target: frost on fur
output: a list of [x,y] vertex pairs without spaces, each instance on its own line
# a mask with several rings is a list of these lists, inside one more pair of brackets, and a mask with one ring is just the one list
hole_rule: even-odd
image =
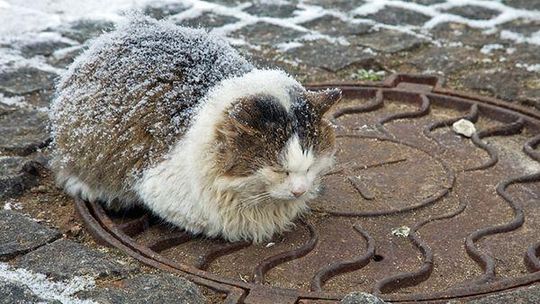
[[[87,51],[75,61],[59,82],[56,97],[50,108],[55,152],[52,163],[58,181],[69,194],[87,199],[103,201],[113,208],[127,207],[132,202],[140,202],[166,221],[194,233],[202,233],[211,237],[223,237],[229,241],[246,240],[261,242],[291,228],[296,217],[307,211],[306,201],[316,196],[321,174],[332,164],[334,141],[333,129],[322,118],[325,111],[339,99],[339,94],[308,92],[294,79],[282,71],[256,69],[225,42],[203,31],[186,28],[140,16],[134,16],[115,31],[104,35],[95,40]],[[234,112],[245,113],[253,125],[259,125],[258,134],[251,136],[252,145],[242,145],[238,139],[245,138],[234,117]],[[243,155],[238,164],[250,169],[241,174],[229,174],[223,169],[224,155]],[[276,137],[270,126],[280,130],[281,138]],[[294,148],[285,145],[295,136]],[[302,161],[302,166],[293,166],[294,159]],[[249,101],[245,109],[239,104],[241,100]],[[264,138],[272,139],[268,142],[258,141]],[[284,170],[293,170],[289,177]],[[276,171],[277,165],[285,168]]]

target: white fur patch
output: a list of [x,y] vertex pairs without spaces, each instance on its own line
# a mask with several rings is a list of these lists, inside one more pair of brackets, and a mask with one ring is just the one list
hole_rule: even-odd
[[310,167],[314,162],[314,156],[312,150],[304,151],[300,143],[298,135],[294,134],[289,140],[285,148],[284,163],[284,167],[289,171],[295,173],[302,173],[307,172]]
[[271,237],[274,233],[288,228],[295,216],[307,208],[304,202],[276,205],[277,209],[269,207],[257,210],[252,209],[238,210],[242,204],[239,187],[249,183],[238,178],[232,179],[221,178],[215,168],[214,143],[216,127],[227,115],[225,111],[238,99],[257,94],[267,94],[275,97],[289,110],[291,103],[289,91],[293,87],[301,88],[299,83],[282,71],[272,70],[254,70],[242,76],[224,80],[207,94],[190,128],[181,141],[175,145],[164,161],[152,168],[145,170],[142,177],[133,188],[146,205],[164,219],[195,233],[203,232],[209,236],[221,235],[230,240],[249,239],[260,241]]

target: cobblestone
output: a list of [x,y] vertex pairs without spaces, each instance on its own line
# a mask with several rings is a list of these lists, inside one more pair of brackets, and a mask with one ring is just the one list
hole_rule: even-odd
[[[0,115],[0,134],[3,134],[0,138],[0,152],[13,152],[22,155],[27,155],[35,151],[39,148],[44,146],[49,141],[50,136],[47,130],[48,118],[47,113],[38,110],[26,109],[18,109],[11,107],[3,107],[4,111],[4,115]],[[0,96],[0,106],[2,99]],[[3,109],[0,107],[0,111]]]
[[43,71],[36,68],[24,67],[13,71],[0,72],[0,93],[5,93],[11,95],[22,95],[44,90],[52,90],[54,85],[55,74]]
[[22,157],[13,156],[0,156],[0,200],[17,196],[38,183],[39,175],[38,169],[35,167],[39,164]]
[[302,32],[295,30],[287,28],[282,28],[276,25],[260,22],[244,27],[237,31],[233,32],[232,36],[240,38],[245,39],[250,43],[257,45],[267,45],[276,46],[281,43],[289,42],[301,36]]
[[108,21],[92,20],[88,20],[84,19],[75,21],[64,27],[57,29],[63,36],[80,42],[84,42],[90,39],[98,36],[105,32],[112,30],[114,28],[114,24]]
[[381,23],[392,25],[414,25],[418,26],[423,24],[431,18],[418,12],[404,10],[400,8],[393,7],[389,7],[374,14],[371,14],[363,17],[374,20]]
[[17,212],[8,210],[0,210],[0,227],[3,227],[0,231],[0,261],[4,261],[12,258],[18,255],[23,254],[42,246],[59,238],[60,236],[58,231],[48,228],[35,222],[29,218]]
[[366,52],[365,48],[354,46],[340,46],[324,41],[318,40],[306,43],[300,47],[289,50],[286,54],[292,60],[296,59],[296,60],[308,65],[322,68],[331,71],[338,71],[356,62],[358,65],[368,67],[373,65],[374,59],[372,52]]
[[162,303],[175,302],[179,301],[183,303],[197,304],[207,303],[205,298],[194,284],[182,278],[168,274],[143,274],[118,282],[117,286],[105,287],[83,292],[78,295],[82,298],[87,298],[102,304],[125,303],[141,304],[152,303]]
[[371,48],[378,51],[389,53],[394,53],[398,52],[411,51],[419,47],[427,41],[412,35],[407,34],[390,30],[379,30],[381,31],[373,32],[368,34],[355,37],[352,41],[355,44]]
[[61,280],[69,278],[73,276],[82,276],[87,275],[100,278],[113,276],[114,277],[123,277],[137,269],[137,267],[128,265],[123,265],[104,254],[98,251],[89,249],[81,244],[65,239],[61,239],[40,248],[25,255],[16,261],[15,265],[37,273],[42,273],[57,280]]
[[231,23],[238,21],[238,19],[234,17],[218,15],[213,13],[205,13],[192,19],[186,19],[176,23],[183,26],[199,28],[213,28],[222,26]]

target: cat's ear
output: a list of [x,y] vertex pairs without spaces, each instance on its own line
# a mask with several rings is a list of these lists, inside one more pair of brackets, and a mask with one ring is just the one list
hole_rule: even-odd
[[321,91],[306,91],[305,96],[314,107],[319,115],[323,115],[334,105],[341,99],[342,95],[342,91],[339,88],[329,89]]

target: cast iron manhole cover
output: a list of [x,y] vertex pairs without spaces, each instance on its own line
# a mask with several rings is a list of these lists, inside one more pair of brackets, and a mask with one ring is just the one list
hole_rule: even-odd
[[[300,221],[295,229],[268,244],[254,245],[197,238],[165,226],[143,213],[122,216],[105,213],[98,204],[77,200],[77,208],[90,231],[99,239],[122,250],[146,264],[183,275],[196,282],[221,292],[229,303],[287,303],[338,300],[351,291],[370,291],[391,302],[426,301],[434,302],[454,298],[476,296],[540,282],[540,151],[534,149],[540,144],[540,114],[527,109],[492,99],[466,95],[441,88],[434,77],[394,75],[382,83],[337,85],[344,91],[344,100],[332,115],[338,134],[338,165],[326,178],[324,194],[311,204],[313,212]],[[455,134],[449,126],[462,117],[474,122],[477,132],[469,139]],[[313,89],[332,87],[336,85],[313,85]]]

